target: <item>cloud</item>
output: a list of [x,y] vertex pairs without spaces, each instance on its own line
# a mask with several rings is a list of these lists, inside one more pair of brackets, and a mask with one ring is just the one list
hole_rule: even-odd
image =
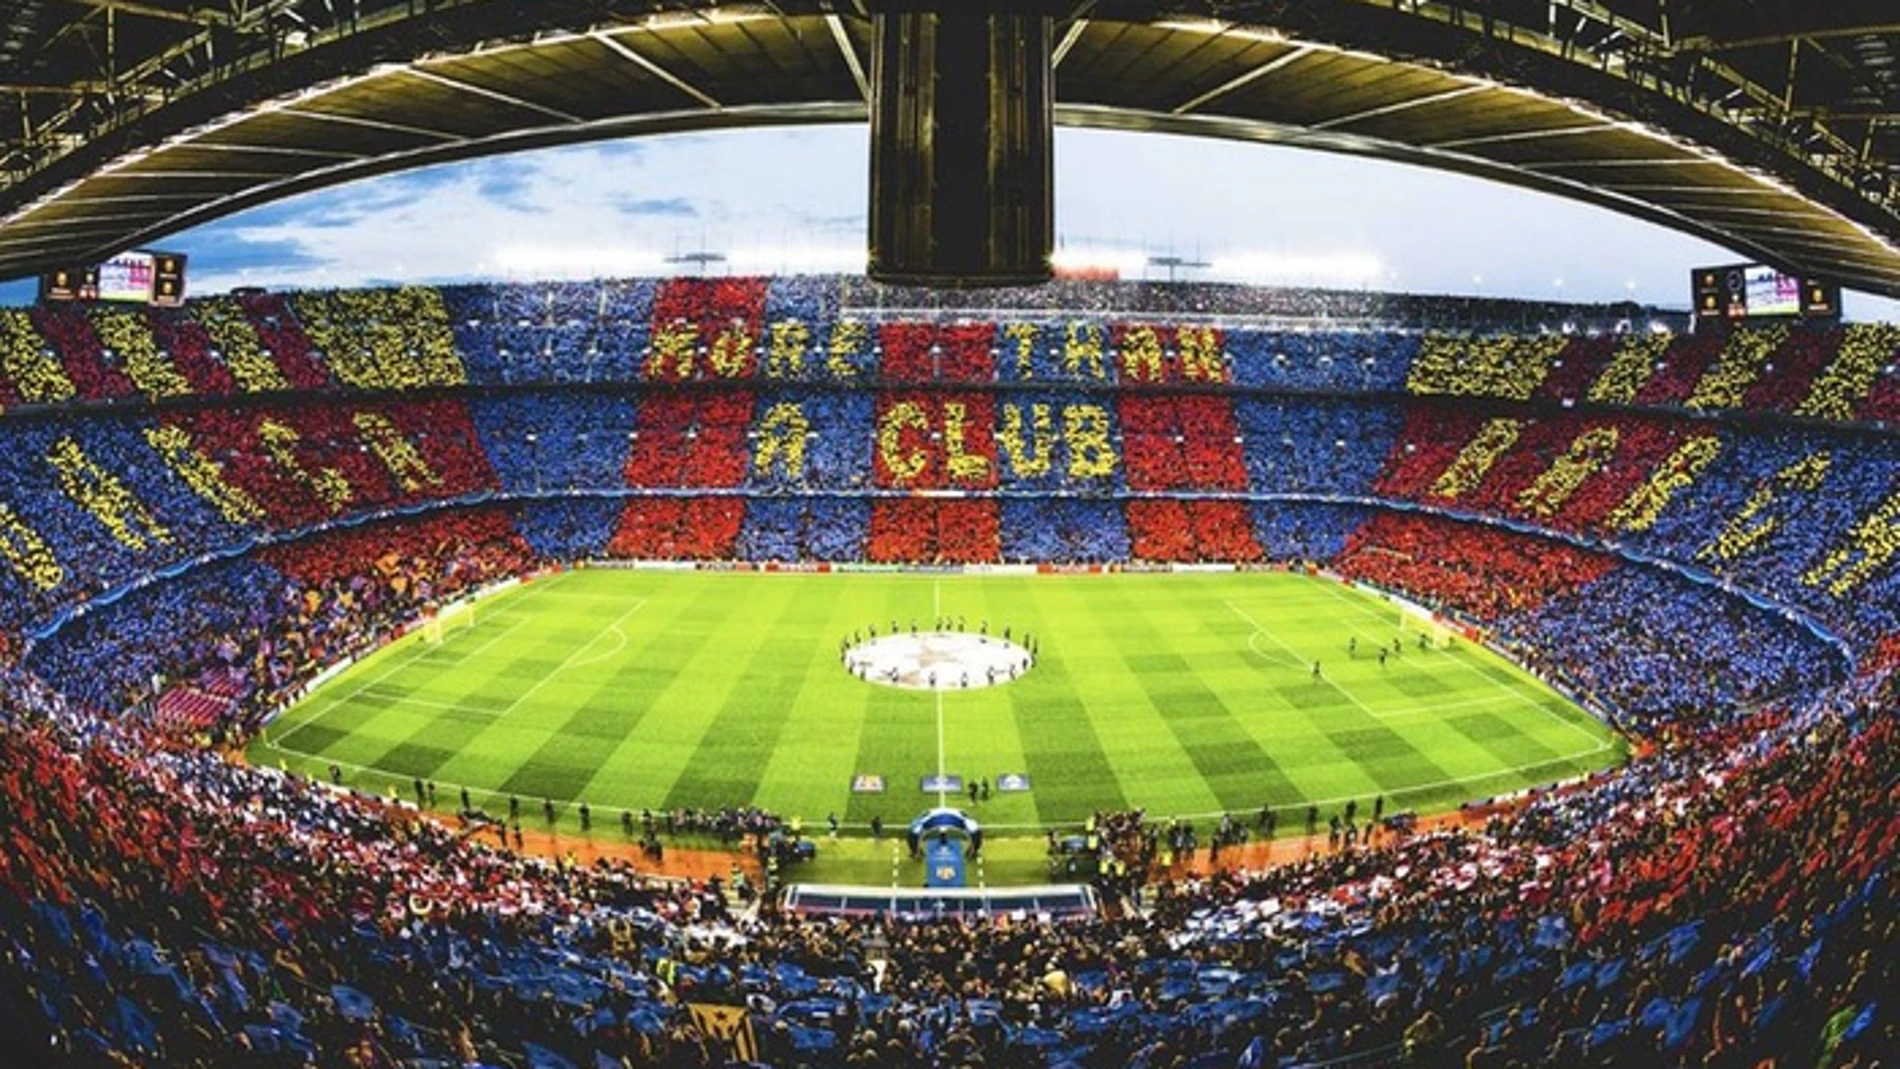
[[256,239],[239,232],[230,234],[214,233],[192,243],[187,269],[192,279],[234,272],[267,272],[281,270],[293,271],[318,267],[322,261],[297,242],[286,239]]
[[615,210],[623,216],[644,216],[694,218],[698,216],[698,208],[688,198],[675,196],[663,198],[624,199],[615,202]]
[[[803,250],[823,250],[825,263],[839,263],[863,248],[868,189],[866,128],[846,125],[670,135],[586,144],[433,166],[316,192],[256,209],[165,241],[192,256],[192,289],[202,294],[242,283],[276,286],[356,286],[378,279],[437,281],[665,269],[665,257],[690,248],[770,255],[749,269],[778,270]],[[1057,135],[1057,231],[1068,248],[1120,249],[1134,265],[1162,251],[1222,262],[1324,263],[1342,257],[1373,257],[1385,272],[1369,285],[1400,290],[1579,299],[1636,299],[1671,306],[1686,305],[1687,269],[1736,258],[1716,246],[1610,212],[1515,188],[1424,168],[1289,148],[1163,135],[1064,129]],[[1850,314],[1893,316],[1900,304],[1850,296]]]

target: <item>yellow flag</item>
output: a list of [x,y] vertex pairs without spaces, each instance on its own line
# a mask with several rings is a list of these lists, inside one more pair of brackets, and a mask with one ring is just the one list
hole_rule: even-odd
[[724,1043],[734,1058],[741,1061],[756,1061],[758,1052],[756,1040],[748,1013],[744,1007],[694,1003],[689,1002],[688,1006],[696,1026],[709,1037]]

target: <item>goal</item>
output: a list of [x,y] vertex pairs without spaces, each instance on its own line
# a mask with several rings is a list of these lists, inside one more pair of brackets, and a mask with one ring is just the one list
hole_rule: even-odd
[[1409,641],[1416,642],[1416,636],[1423,635],[1431,648],[1440,649],[1451,647],[1455,632],[1442,616],[1426,608],[1401,599],[1393,599],[1399,607],[1399,628]]
[[427,644],[440,646],[451,632],[472,628],[475,624],[477,615],[475,604],[468,602],[463,602],[446,607],[426,618],[421,625],[422,640]]

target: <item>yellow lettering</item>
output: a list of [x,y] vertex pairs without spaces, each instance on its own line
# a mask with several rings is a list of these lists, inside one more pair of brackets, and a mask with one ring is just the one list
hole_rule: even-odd
[[1499,458],[1515,444],[1520,434],[1521,424],[1515,419],[1501,417],[1490,419],[1466,445],[1433,485],[1430,493],[1441,498],[1456,498],[1475,488]]
[[944,405],[944,436],[948,473],[953,480],[968,483],[985,481],[991,472],[988,457],[967,452],[966,439],[968,428],[968,415],[966,403],[959,401],[947,401]]
[[1732,560],[1758,547],[1780,526],[1780,516],[1762,515],[1788,489],[1812,492],[1820,487],[1831,465],[1831,455],[1824,451],[1802,458],[1788,465],[1758,485],[1742,508],[1729,522],[1715,540],[1696,553],[1698,559]]
[[1715,435],[1703,435],[1686,440],[1609,516],[1608,523],[1614,528],[1627,531],[1645,531],[1651,528],[1669,502],[1682,490],[1692,485],[1701,472],[1720,452],[1721,442]]
[[1213,327],[1182,327],[1177,333],[1177,348],[1184,378],[1189,380],[1213,382],[1223,382],[1226,378],[1222,351]]
[[1118,462],[1110,437],[1109,417],[1105,408],[1094,403],[1064,406],[1064,439],[1070,455],[1068,472],[1071,478],[1082,479],[1107,477],[1113,475]]
[[735,323],[729,325],[717,335],[711,348],[709,362],[715,373],[726,378],[740,377],[745,373],[747,361],[754,344],[752,336],[742,324]]
[[1586,393],[1586,399],[1593,403],[1612,404],[1629,404],[1653,375],[1670,342],[1670,335],[1639,334],[1626,337],[1619,345],[1611,360]]
[[322,468],[313,474],[303,467],[295,453],[295,447],[301,438],[293,428],[266,418],[258,427],[259,438],[266,450],[288,474],[309,489],[333,511],[338,511],[352,499],[353,492],[346,478],[334,468]]
[[193,491],[216,508],[228,522],[241,525],[263,518],[263,510],[242,490],[225,481],[221,467],[194,446],[188,433],[175,425],[146,428],[144,433],[151,446]]
[[1412,393],[1495,397],[1526,401],[1550,372],[1551,362],[1567,342],[1561,335],[1527,337],[1430,335],[1425,340],[1407,383]]
[[1072,323],[1067,326],[1064,350],[1064,369],[1070,376],[1081,376],[1085,370],[1090,378],[1101,380],[1106,377],[1103,361],[1104,344],[1102,327],[1089,323]]
[[49,590],[59,585],[64,579],[63,569],[48,546],[35,530],[25,524],[9,506],[0,503],[0,550],[21,578],[40,590]]
[[57,472],[63,491],[90,512],[122,544],[139,551],[146,551],[152,542],[167,544],[172,541],[169,532],[125,486],[120,480],[87,457],[76,440],[65,436],[54,443],[46,456]]
[[921,449],[904,449],[903,434],[906,429],[928,430],[928,421],[921,407],[912,401],[898,401],[886,411],[881,421],[878,439],[879,452],[894,482],[902,484],[914,481],[922,474],[928,462],[928,455]]
[[772,323],[768,351],[767,375],[774,377],[799,377],[804,373],[806,364],[806,353],[810,340],[810,330],[802,321],[795,319],[785,319]]
[[1565,453],[1520,494],[1517,501],[1519,508],[1536,515],[1547,517],[1555,515],[1571,497],[1583,481],[1606,465],[1614,455],[1618,444],[1618,433],[1613,427],[1591,428],[1575,439]]
[[1900,328],[1890,324],[1857,323],[1846,327],[1836,356],[1822,374],[1816,377],[1807,396],[1794,413],[1799,416],[1831,420],[1848,420],[1869,394],[1888,356],[1900,348]]
[[769,409],[759,423],[758,443],[753,465],[755,473],[762,475],[770,473],[775,463],[781,462],[787,478],[797,480],[804,475],[806,441],[810,431],[810,422],[798,404],[783,401]]
[[1050,405],[1039,403],[1030,405],[1031,438],[1025,439],[1023,406],[1013,403],[1003,405],[1002,424],[998,437],[1014,475],[1020,478],[1034,478],[1045,474],[1050,470],[1053,430]]
[[191,386],[167,356],[159,352],[156,342],[142,317],[124,312],[97,310],[92,318],[96,334],[103,345],[114,353],[134,384],[151,398],[183,395],[191,392]]
[[652,339],[645,372],[649,378],[670,379],[686,379],[692,376],[698,338],[697,328],[689,322],[679,322],[662,327]]
[[1122,371],[1124,380],[1140,382],[1160,382],[1164,377],[1161,342],[1154,329],[1146,325],[1132,327],[1124,334],[1121,345]]
[[1763,373],[1768,358],[1786,337],[1787,328],[1777,326],[1759,330],[1738,329],[1731,333],[1714,366],[1705,373],[1686,403],[1689,408],[1705,409],[1741,407],[1748,389]]
[[244,390],[254,392],[289,390],[290,384],[274,361],[263,351],[255,329],[239,308],[229,299],[220,298],[196,303],[195,309],[198,319],[215,345],[224,364]]
[[833,377],[843,379],[856,378],[857,368],[849,359],[860,352],[867,338],[867,330],[863,323],[851,320],[839,320],[833,324],[827,348],[827,370]]
[[1033,354],[1039,331],[1035,324],[1023,323],[1010,323],[1003,330],[1014,356],[1018,379],[1033,379]]
[[1825,586],[1829,593],[1837,597],[1845,596],[1889,562],[1900,549],[1900,492],[1887,498],[1876,510],[1858,522],[1848,535],[1848,543],[1832,552],[1822,563],[1803,574],[1802,581],[1810,586]]
[[16,310],[0,310],[0,367],[12,381],[22,400],[31,403],[46,403],[70,400],[75,394],[75,389],[60,362],[34,327],[28,313]]
[[427,486],[441,485],[441,478],[432,471],[417,449],[390,420],[376,412],[359,412],[353,416],[353,421],[369,446],[405,492],[413,492]]

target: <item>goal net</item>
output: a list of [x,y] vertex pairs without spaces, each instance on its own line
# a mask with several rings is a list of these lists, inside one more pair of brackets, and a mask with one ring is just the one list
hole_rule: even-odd
[[456,631],[472,628],[476,621],[476,609],[473,603],[463,603],[445,608],[425,619],[421,628],[423,642],[432,645],[438,645],[445,641],[447,636]]
[[1422,641],[1431,648],[1440,649],[1450,647],[1455,633],[1451,626],[1431,610],[1399,599],[1399,628],[1405,640],[1414,643]]

